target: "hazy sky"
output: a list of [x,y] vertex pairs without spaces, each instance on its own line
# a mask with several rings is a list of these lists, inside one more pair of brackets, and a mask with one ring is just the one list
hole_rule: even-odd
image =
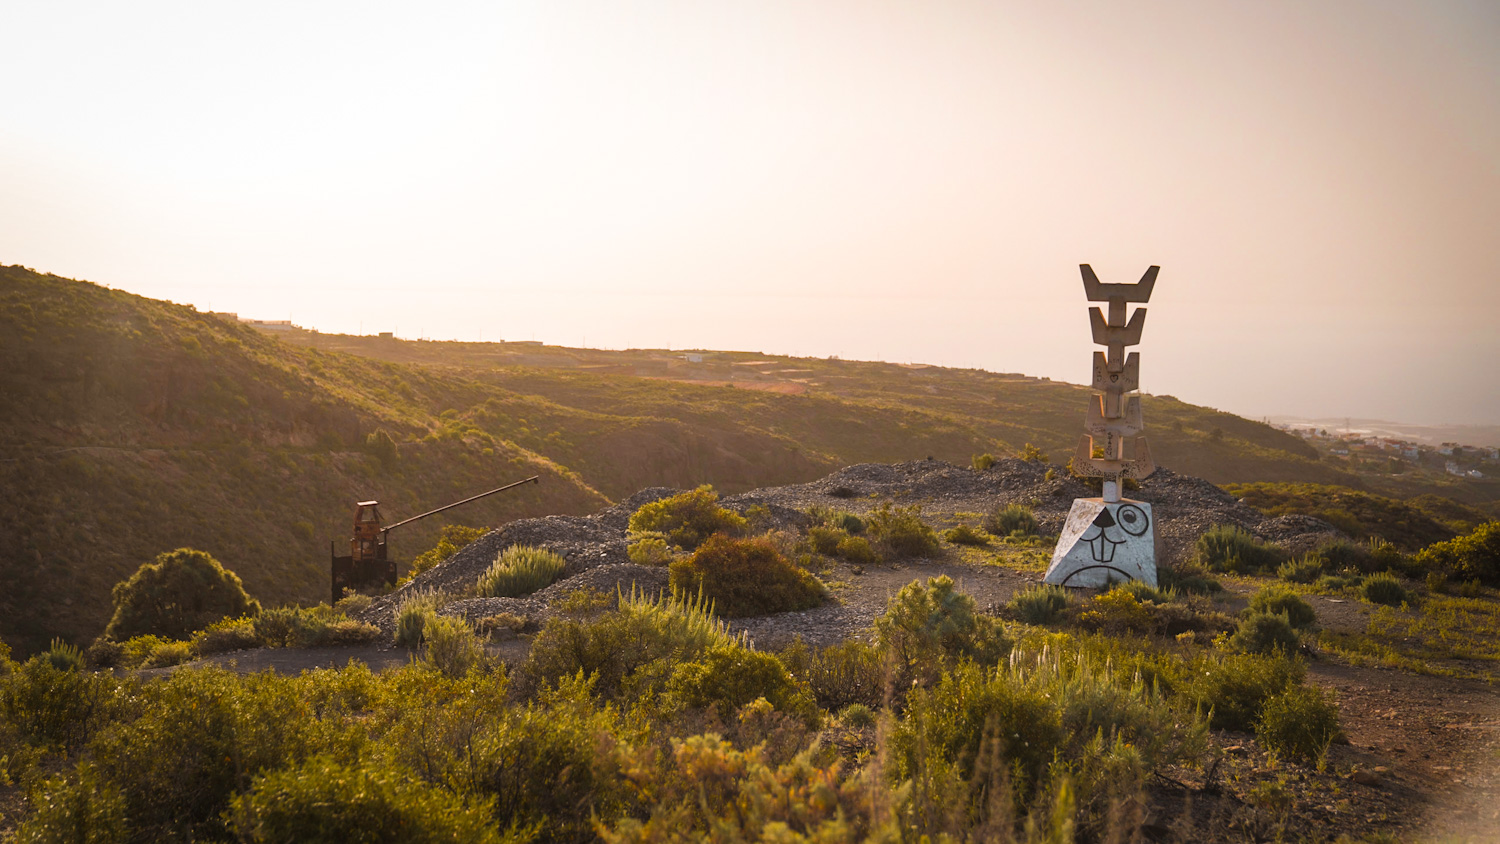
[[1500,6],[1491,2],[1002,3],[750,2],[615,3],[0,2],[0,260],[216,310],[336,331],[615,347],[699,347],[936,363],[1085,381],[1092,349],[1077,263],[1090,262],[1105,281],[1134,281],[1152,262],[1163,267],[1141,347],[1143,388],[1242,413],[1386,417],[1410,422],[1500,422],[1500,331]]

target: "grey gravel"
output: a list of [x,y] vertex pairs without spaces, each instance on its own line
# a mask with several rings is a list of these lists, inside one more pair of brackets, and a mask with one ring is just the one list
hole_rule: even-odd
[[[744,514],[754,508],[758,528],[800,529],[812,522],[805,512],[816,505],[865,515],[885,502],[922,507],[924,517],[939,525],[959,520],[958,514],[986,513],[1015,502],[1031,507],[1044,533],[1058,533],[1074,498],[1097,496],[1097,491],[1067,475],[1062,467],[1003,458],[983,472],[933,460],[888,464],[857,464],[810,483],[759,489],[723,498],[723,504]],[[654,595],[667,588],[667,570],[630,564],[625,535],[630,515],[643,505],[681,491],[659,487],[642,490],[623,502],[588,516],[554,516],[514,521],[484,535],[447,560],[388,595],[376,599],[359,617],[389,630],[393,625],[393,609],[416,592],[440,591],[461,596],[508,546],[523,544],[547,548],[568,560],[564,576],[551,586],[525,598],[465,598],[447,603],[440,612],[476,619],[506,611],[540,623],[558,598],[584,587],[611,593],[638,587]],[[1162,469],[1125,496],[1153,504],[1166,566],[1188,558],[1199,535],[1216,524],[1233,524],[1297,553],[1342,534],[1330,523],[1306,516],[1267,517],[1205,480]],[[880,607],[859,601],[834,604],[807,611],[731,621],[731,630],[748,632],[761,645],[784,643],[800,633],[814,643],[829,643],[866,632]]]

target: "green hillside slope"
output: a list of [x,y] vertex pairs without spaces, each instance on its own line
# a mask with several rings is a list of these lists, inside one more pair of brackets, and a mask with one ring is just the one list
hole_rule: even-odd
[[[709,481],[726,492],[810,480],[849,463],[934,457],[965,465],[976,452],[1014,453],[1029,441],[1064,462],[1081,430],[1087,388],[1010,374],[741,353],[579,350],[518,343],[439,343],[294,332],[268,333],[186,307],[13,267],[0,267],[0,479],[6,493],[0,525],[0,636],[28,650],[55,634],[82,641],[103,629],[111,585],[160,551],[187,545],[208,550],[241,575],[250,591],[269,604],[318,601],[326,596],[328,542],[346,539],[353,501],[378,497],[388,517],[406,516],[533,473],[544,482],[457,511],[454,521],[491,525],[520,516],[590,511],[648,485],[690,486]],[[1158,463],[1220,482],[1289,481],[1357,485],[1294,438],[1262,424],[1164,397],[1145,397],[1145,410]],[[432,543],[441,517],[392,536],[403,561]],[[365,441],[381,429],[398,443],[398,458],[383,460]]]

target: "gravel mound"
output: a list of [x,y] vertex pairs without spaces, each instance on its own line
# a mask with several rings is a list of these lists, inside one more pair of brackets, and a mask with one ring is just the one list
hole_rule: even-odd
[[[939,522],[960,513],[985,513],[1016,502],[1032,508],[1044,533],[1059,533],[1074,498],[1098,496],[1098,491],[1067,475],[1064,467],[1004,458],[982,472],[935,460],[849,466],[815,482],[754,490],[722,499],[724,505],[742,513],[757,508],[757,528],[800,529],[811,523],[805,511],[815,505],[865,514],[886,502],[921,506],[925,517]],[[439,590],[461,595],[505,548],[522,543],[550,549],[568,560],[563,579],[534,595],[519,599],[466,599],[447,604],[442,613],[475,619],[505,611],[541,621],[553,601],[581,587],[611,592],[636,586],[655,593],[667,588],[667,570],[630,564],[625,536],[630,516],[642,505],[680,492],[658,487],[642,490],[625,501],[588,516],[554,516],[514,521],[484,535],[450,558],[389,595],[376,599],[359,618],[386,628],[392,626],[393,609],[414,592]],[[1198,536],[1216,524],[1233,524],[1298,554],[1341,534],[1327,522],[1304,516],[1283,516],[1271,520],[1205,480],[1162,469],[1124,496],[1153,504],[1165,566],[1190,557]],[[785,628],[805,623],[809,640],[846,638],[869,626],[871,612],[832,605],[800,613],[777,616],[775,635],[761,619],[738,619],[730,624],[758,638],[780,639]]]

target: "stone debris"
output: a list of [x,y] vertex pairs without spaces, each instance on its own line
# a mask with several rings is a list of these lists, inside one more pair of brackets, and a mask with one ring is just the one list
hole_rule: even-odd
[[[936,460],[850,466],[811,483],[759,489],[721,499],[724,505],[743,514],[756,507],[757,528],[800,529],[811,522],[805,512],[814,505],[866,515],[886,501],[898,506],[919,505],[927,519],[951,521],[954,513],[986,513],[1016,502],[1032,509],[1043,533],[1058,534],[1074,499],[1098,495],[1094,488],[1067,475],[1064,467],[1004,458],[980,472]],[[609,592],[635,585],[658,592],[666,588],[667,570],[630,564],[626,536],[630,515],[643,505],[681,491],[656,487],[642,490],[625,501],[588,516],[552,516],[514,521],[493,530],[391,593],[376,599],[357,617],[391,630],[395,607],[416,593],[438,591],[461,597],[504,549],[521,543],[550,549],[568,560],[563,579],[536,594],[520,599],[461,599],[445,605],[443,613],[475,619],[505,611],[540,621],[554,600],[584,586]],[[1267,518],[1207,481],[1161,468],[1126,496],[1153,504],[1165,565],[1188,559],[1199,535],[1216,524],[1236,524],[1263,540],[1275,542],[1296,551],[1342,535],[1330,524],[1304,515]],[[776,646],[803,632],[810,644],[826,644],[866,632],[874,617],[870,608],[854,609],[835,604],[804,612],[730,621],[731,630],[746,632],[763,647]]]

